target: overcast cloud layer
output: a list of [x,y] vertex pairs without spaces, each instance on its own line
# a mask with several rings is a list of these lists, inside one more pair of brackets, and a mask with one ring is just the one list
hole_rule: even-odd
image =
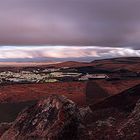
[[[139,56],[140,46],[140,0],[0,0],[0,58],[17,58],[17,54],[22,54],[19,56],[23,58],[38,57],[64,58],[68,57],[70,58],[73,57],[86,58],[93,57],[102,58],[107,57],[130,56]],[[32,46],[36,45],[33,50]],[[20,46],[17,48],[14,46]],[[87,46],[93,46],[90,48]]]
[[49,44],[54,45],[83,45],[85,46],[90,45],[94,46],[125,47],[131,47],[135,49],[140,49],[140,0],[0,0],[0,45],[45,45]]

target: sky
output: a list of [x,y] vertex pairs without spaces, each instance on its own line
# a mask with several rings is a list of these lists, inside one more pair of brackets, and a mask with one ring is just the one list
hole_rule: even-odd
[[46,59],[47,60],[64,60],[62,61],[69,60],[88,61],[96,59],[119,57],[136,56],[140,57],[140,0],[0,0],[0,60],[15,60],[22,59],[26,61],[27,59],[42,60]]

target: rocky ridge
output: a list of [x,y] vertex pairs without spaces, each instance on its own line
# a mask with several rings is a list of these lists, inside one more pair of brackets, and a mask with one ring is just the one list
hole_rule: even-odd
[[48,98],[40,101],[36,104],[28,108],[21,112],[13,124],[8,131],[7,131],[2,135],[1,140],[9,140],[7,139],[14,140],[18,140],[39,139],[57,140],[61,139],[74,140],[78,139],[78,128],[80,125],[80,116],[79,111],[75,103],[63,96],[52,95]]
[[101,140],[139,140],[140,136],[139,131],[140,133],[140,99],[136,101],[135,107],[128,111],[129,112],[113,107],[109,107],[98,110],[93,110],[89,107],[83,107],[79,108],[75,103],[64,96],[55,95],[51,95],[46,99],[40,101],[34,105],[23,110],[18,116],[16,120],[12,123],[8,125],[6,124],[7,127],[2,131],[0,140],[59,140],[94,140],[92,139]]

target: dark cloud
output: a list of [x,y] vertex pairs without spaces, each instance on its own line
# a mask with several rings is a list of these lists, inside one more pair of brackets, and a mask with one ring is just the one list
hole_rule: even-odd
[[99,46],[122,47],[130,47],[136,49],[140,49],[140,14],[140,0],[78,0],[0,0],[0,45],[41,45],[45,44],[58,45],[85,45]]

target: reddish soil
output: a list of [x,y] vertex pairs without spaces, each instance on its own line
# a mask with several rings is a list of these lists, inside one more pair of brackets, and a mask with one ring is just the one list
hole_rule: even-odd
[[100,80],[96,80],[96,84],[97,82],[101,87],[103,89],[110,95],[114,95],[119,93],[130,88],[139,84],[140,84],[140,79],[132,79],[128,80],[120,80],[112,81]]
[[0,102],[8,102],[8,103],[25,101],[32,100],[37,100],[41,98],[44,98],[51,94],[57,94],[64,95],[71,99],[80,105],[85,104],[85,99],[86,101],[85,94],[86,83],[82,82],[63,82],[61,83],[55,83],[37,84],[22,84],[12,85],[0,86]]
[[117,94],[138,84],[140,84],[140,80],[124,80],[114,81],[98,80],[94,80],[96,81],[92,81],[88,82],[88,87],[86,82],[63,82],[40,84],[25,84],[5,85],[1,85],[0,88],[0,102],[9,102],[7,103],[20,102],[33,100],[37,100],[41,98],[44,98],[51,94],[57,94],[64,95],[71,99],[80,105],[82,105],[86,103],[86,100],[94,101],[95,102],[101,99],[108,97],[108,96]]

